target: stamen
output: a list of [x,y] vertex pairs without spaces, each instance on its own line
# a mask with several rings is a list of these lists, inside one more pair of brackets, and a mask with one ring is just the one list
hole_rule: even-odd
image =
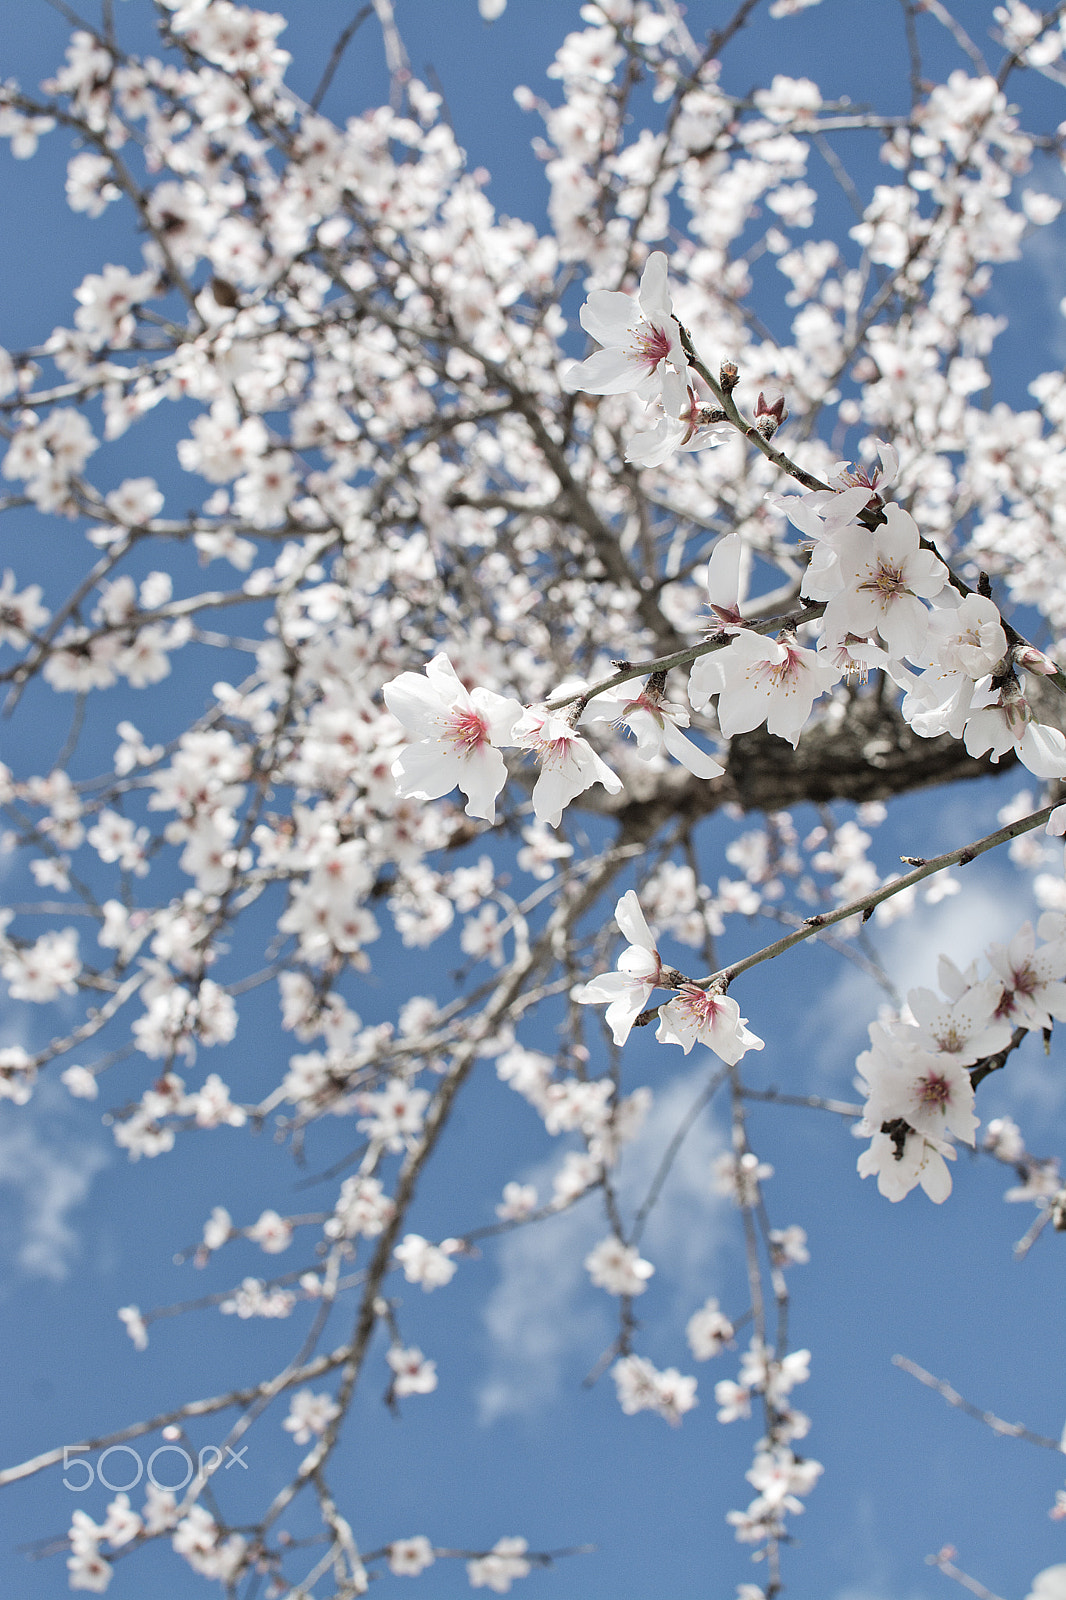
[[488,741],[489,734],[486,722],[477,712],[471,709],[462,710],[457,709],[450,718],[444,736],[460,753],[470,754],[483,743]]

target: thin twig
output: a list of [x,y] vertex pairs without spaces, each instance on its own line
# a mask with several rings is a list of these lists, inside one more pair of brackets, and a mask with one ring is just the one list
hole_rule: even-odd
[[986,1425],[996,1434],[1020,1439],[1038,1446],[1057,1452],[1061,1452],[1061,1441],[1037,1434],[1022,1424],[1008,1422],[991,1412],[968,1401],[944,1380],[940,1379],[904,1356],[897,1354],[892,1357],[892,1363],[941,1395],[949,1404]]
[[698,987],[707,988],[716,984],[728,985],[740,974],[814,936],[822,929],[856,915],[868,915],[876,906],[926,878],[953,865],[964,865],[997,846],[1030,831],[1046,822],[1057,807],[1050,805],[981,839],[916,865],[912,871],[835,911],[807,918],[807,926],[704,979],[694,980]]
[[950,1577],[981,1600],[1002,1600],[996,1595],[984,1585],[954,1565],[953,1558],[956,1552],[953,1546],[945,1546],[941,1551],[926,1558],[927,1564],[934,1566],[946,1576]]
[[308,103],[311,110],[317,111],[330,85],[350,41],[360,26],[373,12],[373,5],[367,4],[356,15],[342,32],[336,42],[326,67],[315,91]]

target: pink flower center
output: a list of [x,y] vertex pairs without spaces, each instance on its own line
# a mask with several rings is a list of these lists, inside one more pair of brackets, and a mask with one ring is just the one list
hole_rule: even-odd
[[800,674],[802,664],[798,651],[785,643],[785,659],[779,662],[768,661],[757,663],[755,669],[759,677],[764,680],[768,679],[774,689],[780,689],[782,685]]
[[721,1007],[721,997],[692,985],[683,985],[679,992],[678,1003],[691,1018],[698,1028],[713,1026]]
[[469,755],[489,741],[489,729],[486,721],[475,709],[455,709],[447,723],[444,738],[453,745],[457,753]]
[[560,735],[555,737],[540,740],[534,746],[537,755],[543,766],[554,767],[567,762],[571,757],[573,741],[576,736],[568,735]]
[[618,724],[623,724],[636,712],[642,710],[646,712],[657,722],[660,727],[664,727],[664,718],[661,702],[655,700],[646,692],[642,692],[638,697],[625,705]]
[[880,467],[870,469],[860,468],[853,471],[844,471],[832,482],[842,484],[845,488],[854,487],[865,487],[871,490],[870,498],[867,503],[867,509],[878,509],[882,502],[878,487],[881,476]]
[[641,323],[632,335],[638,361],[647,365],[649,372],[654,371],[658,365],[670,356],[670,341],[666,332],[653,324]]
[[944,1075],[933,1071],[926,1078],[920,1081],[919,1092],[919,1099],[923,1105],[941,1109],[951,1101],[951,1088]]
[[1005,987],[993,1016],[998,1019],[1008,1019],[1015,1013],[1015,991],[1009,987]]

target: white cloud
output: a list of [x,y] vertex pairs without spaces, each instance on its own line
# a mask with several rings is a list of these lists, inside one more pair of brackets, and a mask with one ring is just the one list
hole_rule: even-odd
[[[887,1583],[884,1587],[850,1587],[837,1591],[834,1600],[895,1600],[896,1592]],[[925,1600],[915,1591],[911,1591],[911,1600]]]
[[25,1274],[63,1280],[79,1247],[79,1238],[68,1218],[87,1198],[94,1175],[109,1163],[111,1153],[104,1147],[72,1132],[68,1115],[64,1117],[65,1097],[46,1083],[27,1107],[0,1106],[0,1188],[16,1194],[19,1212],[5,1244],[15,1263]]
[[[589,1368],[610,1344],[616,1332],[615,1300],[591,1288],[583,1263],[588,1250],[611,1231],[598,1190],[561,1215],[504,1236],[498,1254],[500,1278],[486,1306],[484,1321],[492,1347],[488,1374],[477,1398],[484,1423],[505,1415],[534,1413],[550,1402],[559,1390],[567,1363],[576,1355]],[[653,1338],[660,1315],[664,1322],[680,1308],[690,1310],[711,1291],[705,1274],[725,1235],[732,1237],[733,1207],[710,1190],[712,1160],[727,1144],[706,1110],[689,1131],[652,1210],[641,1243],[641,1253],[656,1265],[657,1272],[641,1309],[641,1321]],[[672,1080],[659,1090],[640,1135],[625,1153],[617,1173],[617,1196],[625,1218],[629,1221],[645,1197],[671,1141],[717,1062],[708,1055],[703,1067]],[[562,1153],[520,1176],[546,1198]]]
[[[500,1251],[500,1280],[485,1306],[484,1321],[493,1347],[488,1375],[477,1396],[481,1421],[490,1422],[503,1415],[534,1412],[550,1401],[559,1389],[565,1358],[574,1347],[596,1348],[609,1342],[610,1328],[606,1307],[590,1305],[581,1292],[588,1281],[582,1265],[585,1255],[603,1231],[599,1208],[593,1196],[560,1216],[507,1235]],[[523,1176],[544,1189],[556,1164],[552,1161]]]
[[941,953],[947,954],[961,967],[982,956],[989,943],[1011,939],[1030,912],[1027,880],[1001,880],[967,885],[964,878],[961,893],[932,907],[920,904],[909,920],[891,926],[889,938],[884,941],[885,963],[890,976],[903,993],[918,985],[936,987],[937,964]]

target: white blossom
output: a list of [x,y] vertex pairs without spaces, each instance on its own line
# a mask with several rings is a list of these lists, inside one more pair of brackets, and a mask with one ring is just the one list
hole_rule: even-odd
[[679,1044],[687,1055],[696,1042],[711,1048],[726,1064],[733,1065],[750,1049],[762,1050],[765,1042],[749,1031],[745,1019],[740,1016],[738,1003],[731,997],[684,982],[677,997],[659,1008],[660,1021],[656,1036],[660,1041]]
[[564,387],[572,391],[580,389],[595,394],[611,394],[632,391],[649,400],[659,391],[668,362],[676,374],[686,377],[688,366],[682,350],[667,284],[667,257],[659,250],[648,256],[636,301],[629,295],[616,291],[592,290],[580,311],[581,326],[603,347],[581,363],[571,366],[563,375]]
[[594,1285],[604,1288],[610,1293],[623,1296],[635,1296],[643,1293],[647,1286],[647,1280],[655,1273],[652,1264],[640,1258],[638,1251],[613,1235],[601,1241],[585,1258],[585,1266]]
[[701,709],[717,693],[717,715],[722,734],[730,738],[765,724],[769,732],[788,740],[795,747],[816,699],[841,676],[840,670],[817,653],[801,647],[787,634],[776,640],[742,629],[735,633],[726,647],[696,659],[689,675],[689,695],[694,708]]
[[436,1363],[425,1358],[419,1349],[394,1346],[387,1353],[386,1359],[394,1374],[392,1385],[393,1393],[400,1398],[415,1394],[429,1394],[437,1388]]
[[616,904],[615,919],[619,928],[631,944],[619,955],[616,972],[602,975],[572,990],[572,998],[582,1005],[607,1003],[605,1017],[617,1046],[624,1044],[639,1013],[645,1008],[650,994],[659,983],[662,973],[662,963],[634,890],[628,890]]
[[420,1235],[409,1233],[395,1249],[394,1258],[403,1268],[405,1278],[411,1283],[420,1283],[425,1293],[450,1282],[457,1267],[444,1247],[431,1244]]
[[643,1410],[653,1410],[674,1426],[678,1425],[682,1416],[696,1405],[696,1379],[682,1375],[677,1369],[657,1370],[647,1359],[634,1355],[619,1358],[612,1369],[621,1408],[628,1416]]
[[584,738],[578,735],[564,716],[545,707],[526,710],[512,728],[512,741],[519,747],[535,752],[540,762],[541,770],[533,789],[532,800],[537,819],[553,827],[558,827],[564,809],[573,799],[597,782],[611,794],[620,793],[623,784]]
[[416,739],[395,760],[392,767],[399,795],[424,800],[441,797],[457,785],[467,797],[466,814],[492,822],[495,818],[495,802],[507,779],[506,767],[498,746],[516,742],[511,735],[523,709],[517,701],[479,687],[467,692],[446,654],[441,653],[427,664],[424,677],[407,671],[384,686],[383,694],[388,708]]
[[330,1425],[340,1414],[340,1408],[332,1396],[326,1393],[317,1394],[307,1387],[294,1392],[290,1400],[289,1414],[282,1423],[283,1428],[292,1434],[294,1443],[305,1446],[314,1437],[321,1437]]
[[707,1360],[716,1355],[732,1341],[735,1330],[731,1321],[720,1312],[718,1300],[712,1297],[689,1318],[686,1327],[686,1336],[693,1355],[697,1360]]

